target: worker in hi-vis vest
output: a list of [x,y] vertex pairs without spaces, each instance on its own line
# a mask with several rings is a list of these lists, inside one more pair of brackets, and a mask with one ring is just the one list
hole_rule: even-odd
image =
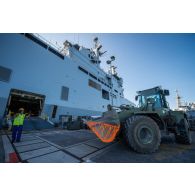
[[13,144],[16,139],[16,142],[20,142],[21,138],[21,136],[23,128],[24,120],[26,115],[24,113],[24,109],[22,108],[20,108],[18,113],[16,115],[13,122],[12,137],[12,142]]

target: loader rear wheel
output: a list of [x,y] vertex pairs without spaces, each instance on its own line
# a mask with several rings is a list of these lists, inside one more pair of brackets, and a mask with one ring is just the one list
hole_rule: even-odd
[[124,126],[123,133],[124,131],[124,136],[126,140],[128,145],[135,151],[139,153],[152,153],[156,151],[159,147],[161,140],[161,135],[160,130],[158,126],[154,120],[149,117],[145,116],[137,115],[129,118],[125,121]]
[[182,119],[179,126],[179,135],[176,134],[175,137],[177,143],[184,144],[191,144],[192,142],[191,136],[189,128],[189,123],[188,125],[187,119]]

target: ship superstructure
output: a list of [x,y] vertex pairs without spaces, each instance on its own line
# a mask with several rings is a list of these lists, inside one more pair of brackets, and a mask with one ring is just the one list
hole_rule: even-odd
[[102,50],[102,46],[96,37],[94,40],[94,45],[92,50],[65,40],[63,48],[58,48],[45,40],[41,36],[36,34],[23,33],[21,34],[1,34],[0,37],[0,96],[0,105],[1,103],[0,114],[1,117],[8,113],[10,110],[14,112],[20,107],[24,107],[26,111],[31,113],[37,116],[43,114],[57,121],[61,115],[83,116],[90,116],[99,115],[107,109],[107,105],[111,104],[118,107],[122,104],[133,104],[124,98],[123,79],[119,77],[116,71],[116,67],[113,65],[115,58],[113,55],[107,62],[110,68],[106,73],[101,67],[101,57],[106,52]]
[[187,103],[188,102],[183,102],[178,90],[176,90],[176,110],[183,111],[185,112],[188,118],[189,122],[191,126],[191,130],[195,131],[195,102]]
[[176,110],[188,111],[193,110],[195,113],[195,102],[187,103],[189,102],[184,102],[182,101],[182,97],[180,95],[178,90],[174,91],[176,92]]

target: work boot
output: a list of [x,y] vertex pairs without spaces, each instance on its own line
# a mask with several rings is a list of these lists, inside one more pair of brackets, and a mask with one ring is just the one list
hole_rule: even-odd
[[14,140],[12,140],[11,142],[13,145],[14,141]]

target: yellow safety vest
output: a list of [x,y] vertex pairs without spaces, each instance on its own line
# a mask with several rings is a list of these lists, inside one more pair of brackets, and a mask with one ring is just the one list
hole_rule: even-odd
[[24,124],[25,114],[19,114],[19,115],[15,117],[13,122],[13,126],[17,126],[22,125]]
[[20,125],[23,125],[24,124],[25,114],[19,114],[20,121]]
[[13,122],[13,126],[19,126],[20,124],[20,119],[19,115],[15,117]]

